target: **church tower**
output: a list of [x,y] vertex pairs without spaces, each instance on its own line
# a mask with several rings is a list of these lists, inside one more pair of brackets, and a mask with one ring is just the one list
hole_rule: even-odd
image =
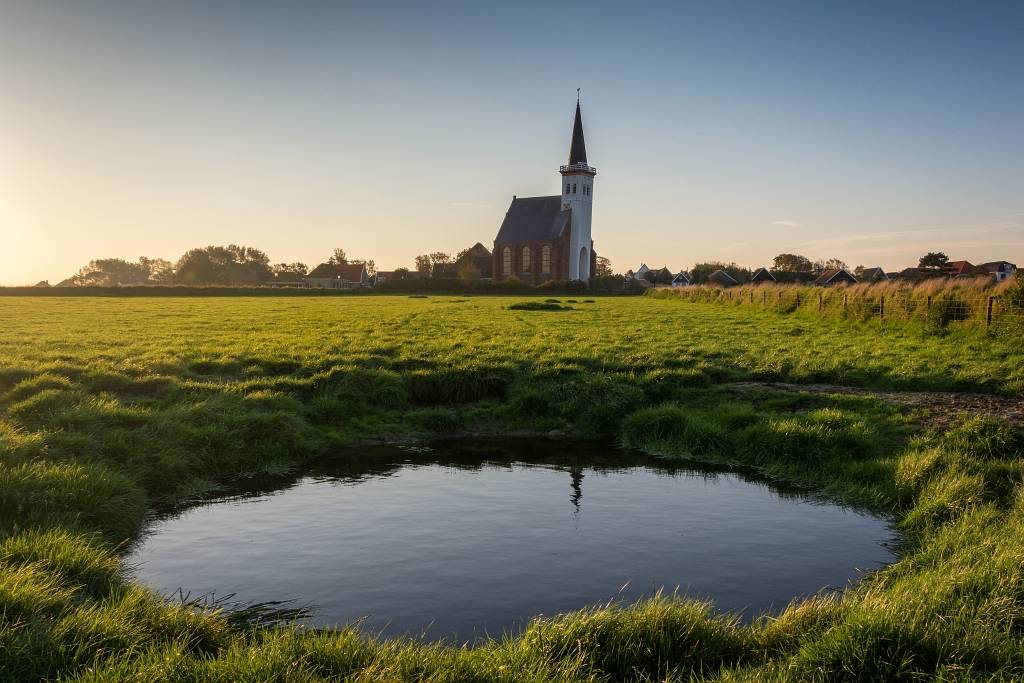
[[571,209],[571,234],[569,248],[569,279],[587,281],[592,275],[593,245],[591,230],[593,181],[596,175],[596,168],[588,166],[579,99],[578,97],[568,163],[560,167],[560,173],[562,177],[562,209]]

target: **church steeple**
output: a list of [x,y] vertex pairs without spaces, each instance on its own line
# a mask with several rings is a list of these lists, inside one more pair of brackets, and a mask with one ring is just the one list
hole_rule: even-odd
[[596,169],[588,165],[579,95],[579,89],[577,89],[577,101],[568,162],[559,169],[563,176],[568,175],[584,174],[592,176],[596,175]]
[[587,159],[583,128],[581,114],[579,99],[578,98],[575,114],[571,145],[569,156],[569,165],[580,164],[587,165]]
[[571,227],[568,248],[568,275],[571,280],[589,280],[592,274],[593,244],[591,237],[591,222],[594,182],[597,170],[588,164],[579,98],[579,91],[577,91],[577,102],[568,162],[559,169],[562,179],[562,209],[571,213]]

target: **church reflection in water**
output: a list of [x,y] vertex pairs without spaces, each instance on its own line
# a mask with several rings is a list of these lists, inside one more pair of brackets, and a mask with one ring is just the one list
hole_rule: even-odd
[[579,513],[580,509],[580,503],[582,499],[582,483],[584,476],[583,471],[581,467],[571,467],[569,471],[570,472],[572,493],[570,500],[575,509],[575,513]]

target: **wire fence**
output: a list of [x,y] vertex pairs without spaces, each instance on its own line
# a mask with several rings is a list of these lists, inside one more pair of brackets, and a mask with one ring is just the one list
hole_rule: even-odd
[[926,296],[891,291],[873,296],[846,293],[840,288],[832,289],[810,288],[800,289],[765,286],[733,290],[707,287],[671,290],[671,296],[690,301],[760,307],[786,313],[801,311],[815,311],[821,314],[860,320],[899,321],[918,321],[934,326],[943,327],[954,324],[971,325],[989,328],[1015,325],[1024,327],[1024,305],[1006,296],[960,296],[948,293]]

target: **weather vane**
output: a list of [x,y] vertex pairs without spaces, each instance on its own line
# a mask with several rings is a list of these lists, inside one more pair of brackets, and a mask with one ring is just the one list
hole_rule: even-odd
[[579,104],[580,96],[580,88],[577,88],[577,100]]

